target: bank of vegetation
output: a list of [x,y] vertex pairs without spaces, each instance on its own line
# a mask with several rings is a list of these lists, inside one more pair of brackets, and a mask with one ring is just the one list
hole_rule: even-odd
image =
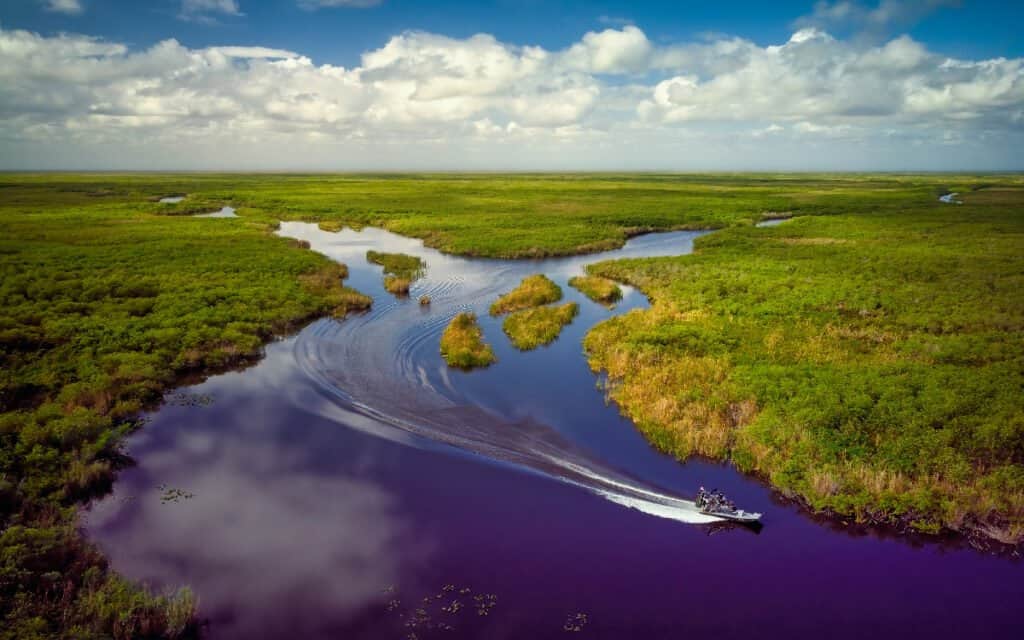
[[456,314],[442,334],[440,341],[440,347],[441,355],[449,366],[466,370],[488,366],[496,361],[496,357],[491,347],[485,342],[475,314],[467,312]]
[[853,215],[803,217],[774,228],[736,228],[702,237],[693,256],[606,262],[590,266],[590,273],[638,286],[653,299],[653,308],[604,321],[587,336],[585,343],[593,369],[608,373],[610,395],[658,447],[683,459],[694,454],[733,461],[741,470],[759,473],[781,491],[806,503],[810,509],[932,533],[949,530],[1016,545],[1024,539],[1024,280],[1024,189],[1011,186],[970,191],[956,207],[926,200],[894,208],[881,199],[876,207]]
[[498,298],[490,307],[490,314],[494,316],[531,308],[559,301],[562,296],[562,289],[542,273],[525,277],[516,288]]
[[548,305],[517,311],[509,314],[503,322],[503,329],[517,349],[525,351],[534,349],[539,346],[551,343],[559,336],[563,328],[572,322],[579,310],[577,303],[572,302],[561,305]]
[[610,306],[619,301],[622,296],[622,290],[614,281],[594,275],[574,276],[568,281],[568,285],[578,290],[592,300],[603,305]]

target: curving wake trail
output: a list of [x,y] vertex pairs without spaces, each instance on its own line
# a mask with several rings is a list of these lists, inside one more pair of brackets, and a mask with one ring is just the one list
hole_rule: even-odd
[[[305,223],[282,223],[279,234],[311,242],[311,248],[349,265],[351,285],[375,298],[372,311],[341,321],[322,319],[303,329],[294,344],[295,362],[326,402],[317,407],[301,407],[349,426],[419,447],[445,446],[578,486],[614,502],[659,517],[696,524],[720,521],[699,511],[693,502],[656,488],[612,467],[550,425],[530,417],[511,419],[481,404],[463,389],[466,374],[449,371],[440,358],[437,347],[440,335],[452,316],[461,311],[476,311],[484,323],[487,339],[497,346],[505,337],[485,320],[487,306],[498,294],[513,287],[525,275],[542,271],[563,285],[588,262],[667,249],[664,238],[653,238],[649,247],[629,247],[599,255],[539,261],[471,260],[449,256],[424,248],[420,242],[376,229],[330,233]],[[428,274],[414,285],[410,300],[398,300],[382,290],[380,269],[365,262],[366,249],[410,253],[426,259]],[[525,355],[510,351],[501,355],[497,366]],[[414,300],[424,294],[431,296],[431,306],[424,310]],[[635,306],[646,304],[637,293]]]

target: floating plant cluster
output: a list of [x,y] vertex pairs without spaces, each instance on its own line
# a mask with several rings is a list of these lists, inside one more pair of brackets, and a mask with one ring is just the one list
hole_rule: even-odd
[[[456,623],[490,616],[498,601],[497,595],[492,593],[476,593],[469,587],[460,587],[448,582],[438,592],[420,598],[408,607],[403,606],[403,600],[396,595],[396,589],[393,585],[384,589],[384,593],[391,597],[385,605],[385,611],[391,614],[401,622],[405,640],[418,640],[437,636],[439,634],[456,631]],[[589,621],[589,614],[579,612],[568,615],[562,627],[565,632],[581,632]],[[470,616],[469,620],[463,616]]]
[[166,400],[166,404],[173,406],[202,407],[208,406],[213,403],[213,397],[208,394],[202,394],[183,392],[176,392],[168,396]]
[[[417,600],[410,606],[403,606],[403,600],[397,597],[392,597],[385,606],[385,610],[400,619],[406,640],[417,640],[441,633],[456,631],[455,625],[467,615],[479,617],[488,617],[497,604],[497,596],[492,593],[476,593],[469,587],[459,587],[450,583],[444,585],[437,593],[425,596]],[[391,586],[384,590],[384,594],[395,595],[395,588]]]
[[187,500],[194,497],[193,493],[177,488],[162,484],[157,487],[161,492],[160,500],[161,504],[176,503],[182,500]]

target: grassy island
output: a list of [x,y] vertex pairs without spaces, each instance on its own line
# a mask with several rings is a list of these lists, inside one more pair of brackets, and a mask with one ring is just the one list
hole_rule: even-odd
[[575,288],[592,300],[601,304],[607,305],[611,305],[620,300],[622,296],[622,290],[613,280],[593,275],[571,277],[568,283],[571,287]]
[[476,318],[475,314],[464,312],[455,316],[446,328],[441,337],[440,344],[441,354],[449,366],[464,369],[469,369],[488,366],[497,360],[491,348],[483,339],[483,335]]
[[511,312],[517,311],[555,302],[561,299],[562,292],[560,287],[543,274],[536,274],[524,278],[520,284],[510,292],[499,297],[490,307],[490,314],[496,316]]
[[573,302],[558,306],[552,305],[523,310],[509,314],[503,322],[503,329],[517,348],[521,350],[530,350],[553,341],[559,336],[563,327],[572,322],[579,310],[578,304]]
[[390,293],[403,296],[408,294],[412,282],[422,276],[426,266],[423,260],[415,256],[399,253],[385,253],[371,250],[366,253],[367,260],[371,263],[384,266],[384,288]]

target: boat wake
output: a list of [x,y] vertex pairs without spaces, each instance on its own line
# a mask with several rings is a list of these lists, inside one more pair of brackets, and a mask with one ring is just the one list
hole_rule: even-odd
[[[616,469],[562,434],[558,429],[533,418],[510,419],[479,405],[462,387],[465,381],[450,372],[438,355],[438,339],[450,319],[460,311],[475,311],[484,318],[486,303],[533,271],[544,271],[563,281],[595,257],[575,257],[531,263],[503,261],[467,260],[424,249],[420,242],[378,230],[324,232],[311,225],[283,222],[281,234],[309,241],[313,249],[349,265],[352,286],[374,296],[374,306],[367,314],[351,316],[343,321],[323,318],[302,330],[294,343],[294,361],[325,402],[300,407],[331,420],[406,444],[425,448],[444,447],[578,486],[616,503],[656,516],[694,524],[716,522],[721,519],[702,513],[692,502],[650,485]],[[397,250],[422,256],[428,264],[426,277],[414,283],[409,300],[398,300],[380,289],[380,272],[365,262],[366,249]],[[649,240],[659,253],[679,252],[679,239],[673,244],[663,237]],[[517,378],[528,374],[521,371],[501,380],[513,385],[522,383]],[[432,298],[429,307],[421,307],[415,300],[424,293]],[[606,256],[637,250],[635,244]],[[510,353],[501,357],[510,360],[523,356]]]
[[[344,343],[328,328],[341,326],[334,321],[322,320],[303,331],[295,342],[294,353],[297,365],[327,402],[316,407],[303,407],[325,418],[409,445],[430,448],[440,445],[580,487],[618,504],[655,516],[692,524],[714,523],[721,519],[700,512],[693,502],[650,486],[610,467],[564,437],[555,429],[532,419],[509,421],[479,407],[455,403],[444,393],[448,390],[431,387],[425,376],[398,379],[398,384],[373,393],[367,384],[360,384],[357,396],[349,393],[338,382],[346,377],[327,364],[339,361],[339,348]],[[363,419],[353,421],[353,414]]]

